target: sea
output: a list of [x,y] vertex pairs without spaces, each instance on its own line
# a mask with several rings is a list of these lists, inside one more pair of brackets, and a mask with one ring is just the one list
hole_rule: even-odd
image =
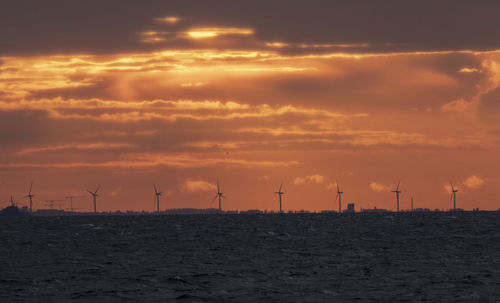
[[0,302],[277,302],[500,302],[500,212],[458,212],[358,213],[348,214],[322,213],[268,214],[139,215],[112,215],[0,218]]

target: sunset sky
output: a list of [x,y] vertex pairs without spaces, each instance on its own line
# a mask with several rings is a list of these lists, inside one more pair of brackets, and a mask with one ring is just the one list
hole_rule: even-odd
[[100,211],[129,210],[154,210],[153,182],[162,189],[161,208],[212,208],[218,178],[225,196],[224,210],[279,209],[278,197],[272,193],[284,182],[284,210],[335,210],[336,181],[342,186],[344,203],[354,203],[359,208],[396,208],[395,195],[390,192],[401,179],[401,209],[408,209],[411,195],[416,207],[450,209],[450,180],[458,189],[457,208],[500,209],[500,38],[500,3],[496,1],[144,1],[109,0],[73,1],[8,0],[0,2],[0,207],[8,206],[11,194],[24,206],[26,193],[32,180],[35,209],[46,208],[44,200],[59,200],[71,194],[82,197],[73,202],[80,212],[92,210],[91,196],[85,191],[101,185],[98,207]]

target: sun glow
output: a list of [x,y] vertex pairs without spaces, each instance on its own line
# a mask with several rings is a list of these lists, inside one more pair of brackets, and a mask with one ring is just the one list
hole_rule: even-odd
[[166,16],[168,17],[156,18],[155,17],[155,21],[159,22],[160,23],[173,24],[177,24],[180,20],[180,18],[175,16]]
[[251,35],[255,32],[251,29],[247,28],[221,28],[215,27],[213,28],[193,28],[187,32],[187,36],[193,39],[199,39],[212,38],[223,35]]

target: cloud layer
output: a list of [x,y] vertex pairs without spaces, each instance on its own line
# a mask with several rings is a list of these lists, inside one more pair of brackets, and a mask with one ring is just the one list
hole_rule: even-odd
[[[346,198],[367,207],[392,208],[391,184],[400,177],[405,185],[402,201],[412,196],[426,208],[448,207],[442,184],[451,180],[464,180],[456,186],[464,189],[460,196],[466,206],[496,209],[500,143],[500,129],[497,118],[500,113],[500,54],[497,34],[499,5],[423,2],[417,4],[388,1],[381,4],[321,1],[307,4],[299,1],[234,4],[225,1],[209,4],[202,1],[169,2],[152,0],[146,5],[123,1],[86,1],[69,6],[54,0],[42,4],[27,0],[0,6],[0,66],[0,177],[8,183],[0,192],[6,198],[12,191],[23,192],[21,185],[33,179],[52,180],[41,187],[40,198],[64,194],[53,184],[62,184],[71,192],[78,184],[92,186],[97,182],[112,191],[106,208],[142,208],[142,197],[150,195],[150,184],[161,180],[166,191],[170,191],[171,207],[206,207],[206,191],[215,189],[210,181],[219,178],[230,188],[235,201],[224,204],[239,209],[253,208],[272,209],[275,188],[283,180],[287,187],[286,206],[292,209],[331,209],[331,193],[339,179]],[[307,192],[311,184],[322,184],[323,191]],[[453,4],[455,14],[445,14]],[[95,18],[89,23],[90,11]]]

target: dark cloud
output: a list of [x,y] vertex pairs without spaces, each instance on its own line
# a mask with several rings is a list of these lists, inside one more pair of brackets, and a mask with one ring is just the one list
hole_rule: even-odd
[[29,110],[23,110],[21,111],[0,111],[0,153],[4,153],[8,151],[12,151],[12,148],[25,144],[40,143],[47,134],[47,128],[45,123],[48,115],[45,111]]
[[[162,26],[153,22],[153,18],[171,15],[180,16],[184,20],[176,26],[162,25],[165,30],[176,30],[194,25],[251,27],[255,29],[256,38],[263,41],[280,41],[300,43],[371,43],[376,46],[371,51],[396,50],[495,49],[500,46],[497,30],[500,26],[500,3],[492,1],[401,1],[397,0],[377,1],[307,1],[290,0],[284,1],[205,1],[201,0],[167,1],[154,0],[145,2],[126,0],[91,1],[39,0],[7,0],[0,3],[0,48],[2,54],[87,52],[100,53],[152,49],[160,46],[142,44],[137,37],[137,32]],[[160,47],[189,47],[184,43],[174,42]]]

